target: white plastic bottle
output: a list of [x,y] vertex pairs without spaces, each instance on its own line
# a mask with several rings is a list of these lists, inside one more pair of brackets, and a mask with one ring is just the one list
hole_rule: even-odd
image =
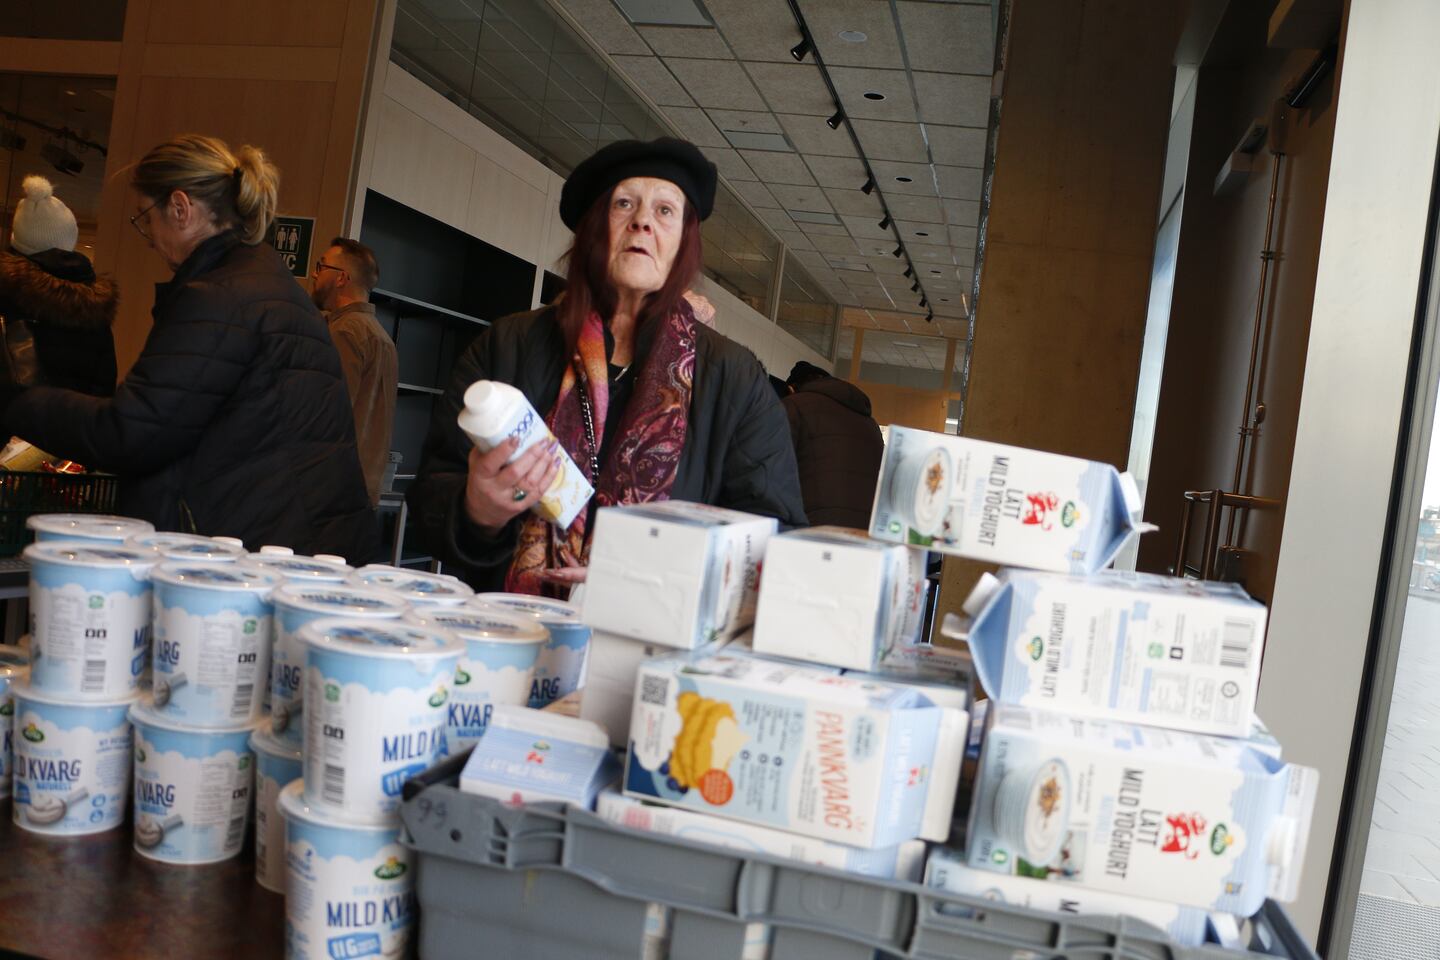
[[[458,415],[459,426],[482,452],[487,452],[512,437],[520,441],[511,461],[536,443],[547,442],[554,438],[544,421],[520,390],[508,384],[482,380],[471,385],[464,394],[464,408]],[[555,453],[560,462],[559,469],[548,490],[544,491],[531,509],[550,522],[563,529],[569,526],[594,493],[593,488],[561,446]]]

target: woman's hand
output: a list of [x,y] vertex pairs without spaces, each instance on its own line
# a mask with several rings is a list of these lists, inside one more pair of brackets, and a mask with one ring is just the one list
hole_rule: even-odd
[[574,586],[585,582],[589,568],[585,566],[567,566],[546,569],[539,571],[538,576],[541,580],[552,583]]
[[554,481],[559,469],[559,462],[555,455],[558,445],[558,440],[534,444],[511,463],[506,462],[514,453],[519,441],[511,439],[483,454],[476,448],[470,451],[464,504],[467,517],[488,534],[494,535],[515,516],[531,508]]

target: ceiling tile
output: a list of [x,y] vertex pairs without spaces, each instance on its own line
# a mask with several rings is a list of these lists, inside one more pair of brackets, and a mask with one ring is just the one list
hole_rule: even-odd
[[936,197],[936,189],[931,168],[926,164],[905,163],[894,161],[875,160],[870,164],[874,170],[882,192],[888,196],[894,194]]
[[684,91],[682,87],[659,59],[647,56],[614,56],[614,60],[619,68],[659,106],[693,106],[694,102]]
[[914,72],[913,76],[921,120],[930,123],[983,127],[988,123],[990,96],[992,82],[990,77],[958,74]]
[[722,131],[736,131],[779,134],[783,132],[774,115],[767,111],[748,111],[713,109],[708,111],[711,121]]
[[970,239],[966,242],[973,244],[974,238],[974,229],[978,224],[980,204],[976,201],[953,199],[947,199],[942,201],[947,220],[953,228],[962,226],[970,228],[967,235]]
[[803,210],[817,212],[831,212],[831,207],[825,195],[821,189],[812,185],[798,185],[782,183],[761,177],[768,182],[768,188],[780,206],[788,210]]
[[731,52],[720,32],[713,28],[666,26],[637,26],[640,34],[660,57],[684,57],[733,60]]
[[865,182],[866,176],[864,165],[857,159],[838,157],[811,156],[804,158],[816,182],[826,187],[859,189]]
[[848,229],[842,224],[810,223],[801,223],[801,227],[812,239],[813,244],[818,237],[829,236],[849,237]]
[[[915,101],[911,91],[909,77],[903,69],[882,69],[847,67],[830,67],[827,59],[827,67],[847,116],[858,118],[907,122],[916,121]],[[863,95],[868,92],[884,95],[884,100],[870,100]],[[969,122],[965,121],[947,121],[937,117],[935,122]]]
[[563,0],[563,4],[586,33],[607,53],[645,55],[650,53],[649,47],[610,0]]
[[711,121],[705,111],[698,108],[682,108],[672,107],[665,110],[665,115],[677,129],[683,138],[690,141],[708,152],[709,148],[729,148],[729,142]]
[[738,57],[745,60],[793,62],[788,50],[801,40],[801,33],[786,3],[775,0],[759,3],[754,0],[706,0],[706,8]]
[[810,63],[786,63],[746,62],[743,66],[772,109],[777,112],[828,117],[834,113],[835,105],[817,67]]
[[953,251],[947,246],[933,245],[916,242],[907,241],[906,248],[914,261],[918,264],[922,261],[937,262],[949,264],[953,262]]
[[765,110],[766,106],[737,61],[669,58],[665,62],[695,100],[701,107],[742,110]]
[[917,124],[875,120],[855,119],[852,124],[867,156],[872,160],[890,160],[925,163],[930,159],[924,139]]
[[711,160],[716,163],[719,174],[729,180],[754,180],[759,179],[749,168],[737,152],[732,149],[706,147],[703,152]]
[[757,179],[773,184],[799,184],[810,185],[815,182],[802,158],[798,154],[747,150],[742,151],[742,155],[757,175]]
[[901,220],[896,223],[907,246],[914,242],[929,243],[948,243],[949,239],[943,224],[917,222]]
[[781,114],[779,118],[790,141],[801,154],[813,155],[857,157],[851,138],[845,130],[832,130],[823,118],[812,116]]
[[980,201],[983,190],[983,171],[979,168],[940,166],[936,167],[942,197],[948,198],[975,201]]
[[[875,194],[867,195],[857,189],[826,188],[825,192],[835,210],[839,213],[844,214],[872,216],[878,219],[884,212]],[[814,158],[807,158],[813,162]]]
[[906,267],[905,259],[889,256],[888,252],[883,256],[866,256],[866,262],[870,267],[873,273],[889,275],[902,274]]
[[892,215],[899,219],[935,223],[942,223],[942,206],[937,198],[901,195],[891,192],[886,195],[886,202]]
[[777,231],[777,235],[787,246],[791,251],[805,251],[814,249],[811,239],[798,230]]
[[907,2],[897,3],[907,60],[912,70],[991,75],[993,71],[994,32],[991,10],[985,7],[954,4]]
[[780,206],[768,189],[760,182],[740,180],[732,183],[732,187],[738,195],[752,206],[758,208],[775,208]]
[[[937,325],[945,336],[963,341],[957,345],[956,357],[957,367],[963,362],[964,339],[968,337],[968,325],[963,321],[946,319],[938,321]],[[952,381],[952,386],[958,385]]]
[[929,141],[934,161],[938,164],[971,167],[983,167],[987,133],[986,129],[975,127],[957,127],[926,123],[924,130]]
[[798,227],[782,209],[757,209],[757,213],[761,220],[776,231],[799,231]]
[[799,250],[790,252],[794,258],[804,265],[815,267],[824,267],[826,264],[825,255],[815,250]]
[[[870,66],[900,68],[903,64],[893,16],[889,4],[863,0],[800,0],[801,11],[827,65],[844,66]],[[840,38],[840,32],[854,32],[864,34],[866,39],[860,42],[850,42]]]
[[887,240],[893,236],[891,229],[879,227],[879,220],[875,218],[862,216],[845,215],[840,218],[848,227],[852,235],[860,239]]

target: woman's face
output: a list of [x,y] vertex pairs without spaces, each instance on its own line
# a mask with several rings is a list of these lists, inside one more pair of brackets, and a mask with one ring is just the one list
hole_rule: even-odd
[[185,192],[177,190],[161,201],[155,203],[142,193],[132,194],[135,213],[131,221],[139,233],[173,271],[179,267],[200,242],[220,230],[208,210],[190,198]]
[[685,197],[680,188],[670,181],[651,177],[634,177],[620,182],[612,191],[609,218],[609,280],[621,294],[644,296],[660,290],[668,277],[676,256],[684,230]]

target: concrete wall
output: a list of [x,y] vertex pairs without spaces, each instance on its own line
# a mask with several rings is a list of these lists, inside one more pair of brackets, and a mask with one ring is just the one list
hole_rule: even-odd
[[[1265,151],[1239,191],[1217,198],[1212,189],[1218,171],[1253,119],[1268,116],[1277,98],[1313,59],[1314,51],[1271,50],[1266,47],[1267,5],[1232,4],[1219,30],[1227,46],[1218,60],[1203,64],[1196,82],[1196,100],[1163,380],[1144,515],[1162,530],[1141,542],[1139,568],[1160,571],[1172,564],[1184,490],[1232,489],[1238,430],[1242,419],[1271,174],[1271,156]],[[1333,75],[1302,111],[1289,111],[1281,124],[1285,151],[1276,209],[1274,248],[1281,254],[1272,266],[1257,377],[1257,395],[1268,411],[1254,445],[1242,491],[1284,501],[1288,488],[1318,260],[1335,119]],[[1238,572],[1250,593],[1267,602],[1272,594],[1284,510],[1254,514],[1236,540],[1248,553]],[[1199,564],[1202,524],[1198,510],[1192,530],[1191,562]]]

